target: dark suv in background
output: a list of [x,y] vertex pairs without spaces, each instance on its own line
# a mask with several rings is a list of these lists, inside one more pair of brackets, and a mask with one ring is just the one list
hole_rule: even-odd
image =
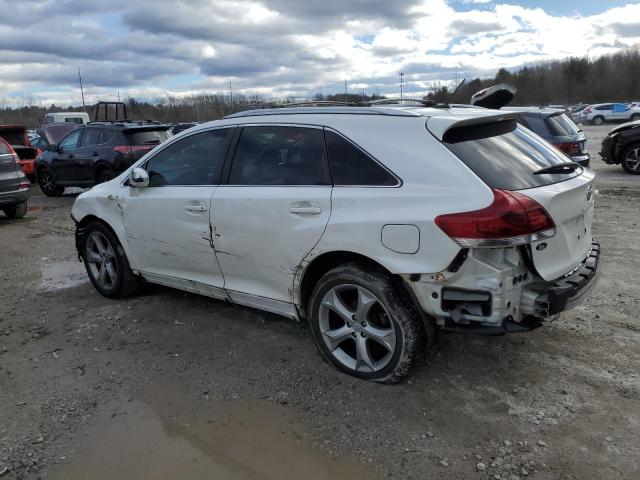
[[36,167],[38,185],[47,196],[60,196],[68,185],[86,188],[112,179],[153,148],[168,138],[171,125],[140,121],[126,121],[124,122],[93,122],[70,132],[56,144],[52,142],[38,159]]
[[540,107],[507,107],[501,109],[505,111],[516,112],[520,114],[520,118],[518,122],[546,140],[568,156],[573,161],[587,168],[590,162],[590,156],[586,148],[586,143],[587,137],[583,132],[563,110]]

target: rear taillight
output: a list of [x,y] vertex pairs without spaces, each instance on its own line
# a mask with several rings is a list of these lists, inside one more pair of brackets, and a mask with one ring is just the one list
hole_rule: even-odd
[[520,245],[551,237],[555,234],[555,224],[545,209],[534,200],[526,196],[515,192],[493,189],[494,201],[488,207],[478,210],[467,212],[441,215],[435,218],[435,224],[460,245],[464,247],[500,247]]
[[134,145],[134,146],[123,145],[121,146],[117,146],[113,147],[113,150],[125,155],[128,159],[133,160],[139,159],[145,154],[153,148],[149,146],[138,146]]
[[554,145],[555,147],[564,153],[568,155],[577,154],[581,152],[581,150],[580,143],[576,142],[569,142],[567,143],[559,143]]
[[592,109],[590,108],[585,108],[583,111],[583,113],[588,114],[592,113]]

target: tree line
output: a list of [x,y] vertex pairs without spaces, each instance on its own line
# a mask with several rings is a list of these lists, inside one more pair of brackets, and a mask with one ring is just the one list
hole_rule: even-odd
[[[454,93],[456,86],[442,83],[434,83],[427,97],[439,102],[468,103],[472,94],[482,89],[498,83],[509,83],[519,89],[512,105],[568,105],[577,103],[622,102],[640,100],[640,52],[637,46],[626,50],[592,59],[585,57],[571,57],[561,61],[549,61],[525,66],[513,71],[501,68],[493,78],[477,78],[467,81]],[[129,118],[151,120],[170,123],[213,120],[235,112],[256,108],[269,108],[300,100],[295,98],[271,99],[258,95],[240,95],[201,94],[185,96],[168,95],[151,101],[128,98],[126,102]],[[0,124],[19,124],[33,129],[41,124],[46,113],[83,110],[77,106],[62,107],[54,105],[47,107],[35,105],[32,96],[18,99],[18,106],[10,106],[6,99],[0,101]],[[314,101],[325,100],[356,103],[385,98],[379,95],[356,94],[351,92],[326,96],[317,94],[308,99]],[[90,117],[94,119],[96,106],[86,107]]]

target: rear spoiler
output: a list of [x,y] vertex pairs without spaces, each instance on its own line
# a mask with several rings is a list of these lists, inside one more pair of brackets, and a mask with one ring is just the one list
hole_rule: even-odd
[[434,115],[427,120],[426,126],[429,132],[442,142],[446,132],[454,128],[502,122],[507,121],[516,121],[519,117],[518,113],[505,112],[495,113],[496,114],[467,116],[466,118],[461,115]]

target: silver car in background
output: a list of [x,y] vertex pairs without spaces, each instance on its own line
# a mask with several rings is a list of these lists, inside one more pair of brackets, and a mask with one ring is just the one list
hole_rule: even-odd
[[588,106],[581,111],[580,122],[586,124],[601,125],[606,122],[619,122],[640,120],[640,107],[631,107],[622,103],[602,103],[600,104],[593,104]]

